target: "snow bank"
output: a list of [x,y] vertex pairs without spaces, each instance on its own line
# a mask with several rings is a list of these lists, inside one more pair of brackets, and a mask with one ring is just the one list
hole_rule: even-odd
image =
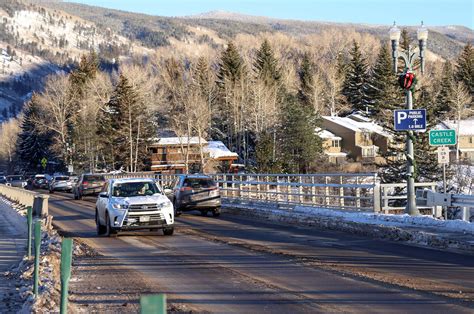
[[322,208],[317,208],[301,206],[296,206],[294,211],[314,215],[321,217],[334,218],[342,219],[348,222],[361,223],[367,224],[400,227],[411,227],[417,226],[430,228],[434,228],[445,231],[468,233],[474,235],[474,224],[466,221],[458,220],[440,220],[427,215],[418,216],[386,214],[380,214],[360,212],[346,212]]

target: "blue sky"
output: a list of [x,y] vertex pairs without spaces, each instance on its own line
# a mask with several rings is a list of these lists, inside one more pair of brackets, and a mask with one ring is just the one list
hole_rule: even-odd
[[68,0],[68,1],[154,15],[169,16],[179,16],[196,14],[216,10],[221,10],[254,15],[291,19],[326,21],[377,24],[391,24],[395,19],[399,25],[418,25],[422,19],[426,25],[463,25],[474,29],[473,17],[474,15],[473,0],[284,0],[167,0]]

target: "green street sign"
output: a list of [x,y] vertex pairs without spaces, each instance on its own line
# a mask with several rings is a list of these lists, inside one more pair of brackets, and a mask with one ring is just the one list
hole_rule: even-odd
[[455,130],[430,130],[429,133],[429,144],[432,146],[445,146],[456,145],[456,134]]

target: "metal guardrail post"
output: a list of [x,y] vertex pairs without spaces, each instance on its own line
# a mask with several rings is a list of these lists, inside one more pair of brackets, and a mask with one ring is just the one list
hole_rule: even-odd
[[343,208],[345,206],[344,193],[344,187],[342,186],[343,182],[343,178],[344,177],[340,176],[340,180],[339,181],[341,185],[341,187],[339,189],[339,197],[340,195],[339,202],[341,207]]
[[154,295],[142,296],[140,299],[140,313],[143,314],[165,314],[167,309],[165,308],[167,307],[166,296],[165,294],[157,294],[159,295]]
[[27,208],[27,231],[28,235],[27,242],[27,254],[28,258],[31,258],[32,236],[32,208],[33,207],[29,206]]
[[325,205],[328,206],[330,205],[330,197],[329,199],[330,194],[330,190],[328,185],[329,183],[329,179],[326,175],[325,178],[325,196],[326,194],[325,201]]
[[72,249],[73,240],[69,238],[63,238],[61,246],[61,262],[60,269],[61,289],[60,312],[62,314],[67,313],[68,297],[68,293],[69,281],[71,273]]
[[38,295],[39,272],[40,251],[41,241],[41,222],[42,221],[38,220],[35,223],[34,227],[35,241],[35,250],[34,271],[34,278],[33,293],[35,297],[35,299]]
[[356,191],[356,208],[359,209],[360,209],[361,205],[360,198],[361,193],[360,193],[361,191],[359,185],[359,177],[356,177],[356,186],[357,184]]
[[379,213],[381,210],[381,190],[380,183],[376,182],[374,185],[373,190],[373,208],[375,213]]

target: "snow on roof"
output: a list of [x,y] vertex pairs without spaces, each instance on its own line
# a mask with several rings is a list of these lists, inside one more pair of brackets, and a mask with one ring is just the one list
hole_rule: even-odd
[[338,140],[342,140],[342,138],[329,131],[321,129],[322,128],[317,128],[315,129],[316,135],[318,135],[320,138],[325,139]]
[[354,120],[361,122],[369,122],[373,121],[369,118],[358,112],[354,113],[353,113],[348,116],[349,117]]
[[348,117],[328,116],[323,116],[323,119],[330,121],[348,129],[350,129],[356,132],[367,132],[376,133],[390,138],[392,136],[386,131],[385,131],[383,127],[379,125],[372,121],[370,122],[363,122],[357,121]]
[[209,141],[207,146],[204,147],[204,152],[208,152],[210,155],[210,157],[214,159],[228,157],[237,157],[238,159],[238,154],[230,151],[221,141]]
[[207,142],[205,139],[197,137],[163,137],[161,138],[157,138],[153,139],[154,144],[157,145],[178,145],[185,144],[183,145],[192,144],[207,144]]
[[169,168],[174,167],[178,168],[180,167],[184,167],[187,165],[183,164],[166,164],[162,165],[152,165],[151,168]]
[[[461,136],[465,136],[474,135],[474,119],[469,119],[471,120],[460,120],[459,123],[459,135]],[[458,125],[457,121],[451,120],[447,120],[442,122],[435,127],[435,129],[441,129],[439,130],[448,129],[452,129],[457,130]]]

